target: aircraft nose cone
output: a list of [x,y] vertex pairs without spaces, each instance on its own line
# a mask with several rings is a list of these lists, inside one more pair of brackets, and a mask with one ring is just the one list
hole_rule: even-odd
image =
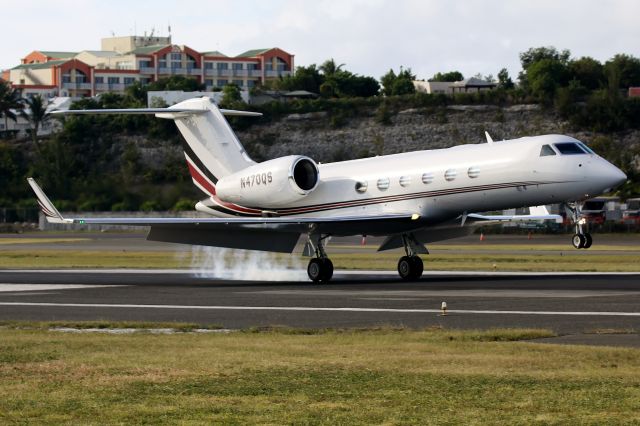
[[606,182],[606,185],[609,190],[604,192],[612,190],[627,181],[627,175],[621,170],[612,164],[608,164],[608,167],[605,168],[603,175],[603,181]]
[[627,175],[621,170],[614,166],[614,170],[612,172],[612,181],[614,182],[613,186],[616,187],[624,183],[627,179]]

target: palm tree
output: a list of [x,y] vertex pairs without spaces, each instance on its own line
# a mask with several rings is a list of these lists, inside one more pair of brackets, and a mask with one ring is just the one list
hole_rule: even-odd
[[14,111],[22,108],[22,105],[19,92],[11,87],[10,83],[0,80],[0,114],[4,116],[5,125],[4,127],[6,131],[8,128],[8,118],[16,122],[16,115]]
[[25,118],[29,123],[31,130],[31,136],[35,146],[37,147],[37,134],[41,125],[48,120],[49,113],[47,111],[47,105],[40,95],[36,95],[23,99],[23,104],[26,108],[20,112],[21,117]]
[[330,59],[325,61],[319,68],[323,73],[326,77],[330,77],[342,71],[342,67],[346,66],[344,65],[346,64],[339,64],[338,66],[333,58]]

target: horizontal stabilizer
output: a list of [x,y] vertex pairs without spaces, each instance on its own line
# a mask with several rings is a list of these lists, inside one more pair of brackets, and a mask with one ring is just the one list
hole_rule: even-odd
[[[208,112],[208,109],[178,108],[146,108],[124,109],[101,109],[79,110],[74,110],[54,111],[50,114],[57,115],[104,115],[125,114],[130,115],[161,114],[160,118],[173,118],[177,115],[181,116],[202,114]],[[220,109],[221,113],[227,116],[242,116],[253,117],[262,116],[262,113],[247,111]]]

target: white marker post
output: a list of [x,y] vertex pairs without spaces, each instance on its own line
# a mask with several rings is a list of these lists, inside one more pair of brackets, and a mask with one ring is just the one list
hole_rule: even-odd
[[447,314],[447,303],[443,301],[441,305],[441,316],[446,316]]

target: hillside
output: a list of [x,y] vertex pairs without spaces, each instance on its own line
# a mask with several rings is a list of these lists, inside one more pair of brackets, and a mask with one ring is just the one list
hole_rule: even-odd
[[[637,173],[640,148],[640,131],[636,130],[607,134],[601,134],[580,130],[554,113],[535,105],[514,105],[506,107],[487,105],[452,105],[447,106],[401,109],[388,113],[382,120],[377,106],[359,108],[357,112],[336,121],[335,112],[315,112],[303,114],[287,114],[258,121],[239,123],[237,135],[256,162],[291,154],[303,154],[323,163],[370,156],[426,149],[443,148],[466,143],[485,143],[485,129],[496,141],[531,135],[558,133],[571,135],[588,143],[598,152],[624,168],[633,180]],[[11,142],[0,147],[0,162],[4,162],[0,180],[6,191],[0,199],[0,204],[10,207],[23,200],[22,205],[32,205],[33,200],[23,179],[28,174],[34,174],[66,209],[93,210],[137,210],[190,209],[202,195],[191,183],[180,145],[181,137],[172,123],[162,120],[136,121],[113,125],[113,118],[100,117],[99,121],[79,121],[59,137],[46,141],[35,151],[29,142]],[[623,189],[623,196],[636,195],[635,181]]]

